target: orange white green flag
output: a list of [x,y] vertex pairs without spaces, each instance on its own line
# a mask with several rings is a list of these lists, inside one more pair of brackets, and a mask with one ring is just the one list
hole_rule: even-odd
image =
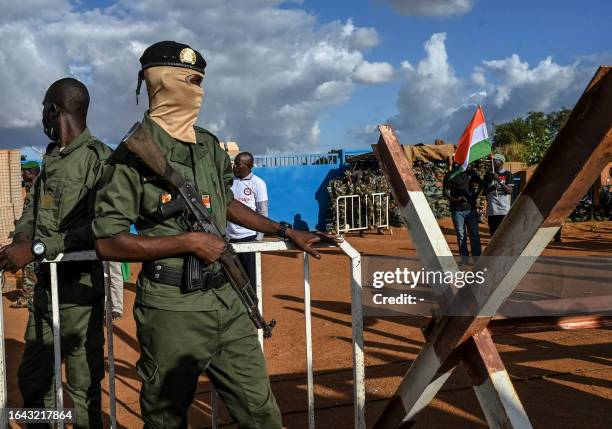
[[486,126],[484,114],[481,106],[478,106],[475,114],[463,133],[458,143],[454,158],[455,163],[460,164],[463,171],[465,171],[470,163],[490,155],[492,151],[490,142]]

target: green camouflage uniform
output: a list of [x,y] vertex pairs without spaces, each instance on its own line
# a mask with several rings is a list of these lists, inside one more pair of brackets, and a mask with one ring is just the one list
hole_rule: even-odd
[[[93,197],[102,161],[110,155],[111,150],[92,136],[87,129],[61,151],[56,143],[50,144],[43,159],[43,168],[14,233],[25,233],[32,239],[40,239],[46,246],[46,257],[51,259],[63,252],[94,248],[91,224],[93,213]],[[67,388],[74,402],[77,428],[102,427],[100,382],[104,376],[103,325],[103,313],[104,293],[101,262],[68,262],[58,264],[60,323],[62,356],[66,364]],[[25,334],[25,348],[18,374],[19,384],[26,408],[55,408],[53,340],[49,264],[39,264],[33,301],[29,307],[29,318]]]
[[[11,304],[11,308],[27,308],[33,297],[34,293],[34,287],[36,283],[36,275],[37,263],[34,262],[27,265],[23,268],[23,274],[21,294],[17,301]],[[24,201],[24,211],[27,206],[31,195],[31,191],[34,184],[30,186],[26,186],[26,197]]]
[[[140,400],[142,414],[146,428],[186,428],[188,410],[194,398],[199,374],[207,373],[234,419],[244,428],[259,428],[272,429],[281,427],[280,413],[273,395],[255,328],[229,282],[220,288],[183,293],[179,287],[151,281],[141,273],[138,279],[134,312],[141,352],[136,368],[143,381]],[[186,229],[179,217],[164,219],[157,213],[161,197],[166,192],[160,178],[152,177],[122,144],[117,149],[105,167],[96,201],[93,229],[96,238],[108,238],[128,231],[133,223],[142,236],[171,236],[183,233]],[[162,149],[169,164],[189,181],[195,182],[200,193],[209,196],[212,214],[218,226],[225,232],[227,207],[233,198],[231,190],[233,174],[229,157],[219,146],[217,138],[196,126],[197,144],[188,144],[175,140],[145,114],[143,125],[149,129],[154,140]],[[165,258],[154,263],[183,269],[183,258]],[[221,268],[218,262],[208,266],[207,270],[218,272]]]

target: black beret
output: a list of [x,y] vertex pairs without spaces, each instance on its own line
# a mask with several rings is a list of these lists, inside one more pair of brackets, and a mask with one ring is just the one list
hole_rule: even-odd
[[171,66],[189,68],[197,71],[203,73],[206,66],[206,62],[201,54],[186,44],[179,43],[172,41],[161,41],[149,46],[143,53],[140,59],[142,70],[156,66]]
[[140,62],[142,67],[138,75],[138,82],[136,91],[137,103],[142,81],[144,80],[144,70],[150,67],[161,66],[172,66],[192,69],[204,74],[204,70],[206,66],[206,62],[201,54],[187,45],[172,41],[162,41],[154,44],[145,49],[140,59]]

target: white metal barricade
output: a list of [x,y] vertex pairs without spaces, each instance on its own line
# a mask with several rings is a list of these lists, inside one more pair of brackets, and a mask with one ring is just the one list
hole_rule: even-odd
[[[361,302],[361,255],[345,240],[338,247],[351,259],[351,300],[353,356],[354,406],[355,428],[365,429],[365,380],[362,307]],[[52,312],[55,368],[56,409],[63,409],[63,397],[58,290],[57,264],[62,262],[96,260],[95,251],[83,251],[66,254],[60,254],[56,259],[43,262],[50,264],[51,278]],[[315,422],[313,359],[312,340],[310,289],[310,271],[309,256],[304,252],[304,281],[305,329],[307,360],[308,428],[314,428]],[[116,429],[115,370],[113,352],[113,325],[110,298],[110,275],[109,264],[104,262],[104,279],[106,298],[105,316],[106,321],[108,356],[110,412],[111,428]],[[280,241],[266,241],[264,242],[236,243],[232,245],[236,253],[255,252],[256,262],[256,287],[260,310],[263,314],[262,295],[261,252],[297,250],[290,242]],[[0,408],[5,410],[7,405],[6,376],[2,306],[0,306]],[[219,400],[213,388],[211,405],[212,411],[213,428],[217,427],[218,406]],[[1,428],[7,428],[6,414],[2,413]],[[263,334],[260,329],[259,339],[263,349]],[[330,245],[318,245],[317,248],[327,247],[334,248]],[[58,427],[63,427],[63,423],[58,423]]]
[[379,228],[389,228],[389,193],[382,192],[378,193],[367,194],[365,198],[366,204],[366,210],[368,222],[370,222],[370,214],[372,218],[372,226]]
[[[351,278],[350,284],[351,295],[352,332],[353,354],[353,365],[354,427],[360,429],[365,429],[365,378],[363,332],[363,315],[361,299],[362,282],[361,277],[361,255],[348,242],[344,241],[338,246],[351,260],[350,270]],[[309,255],[304,252],[304,290],[305,322],[308,410],[308,429],[315,428],[314,382],[313,360],[310,289],[311,291]],[[256,252],[256,284],[260,310],[262,314],[261,252],[296,250],[292,243],[283,241],[264,241],[231,244],[237,253]],[[213,389],[211,396],[213,428],[217,428],[218,404],[216,394]],[[260,341],[263,349],[263,335],[260,329]],[[334,246],[317,246],[318,248],[325,247],[334,248]]]
[[[50,264],[52,319],[54,356],[56,403],[56,409],[61,411],[64,406],[63,396],[60,324],[58,290],[57,263],[74,261],[88,261],[97,260],[96,254],[94,250],[76,252],[65,254],[59,254],[55,259],[41,261]],[[112,429],[117,428],[116,420],[115,393],[114,377],[115,373],[113,351],[112,326],[112,320],[110,298],[110,279],[108,263],[104,262],[104,285],[107,299],[105,308],[108,349],[109,383],[110,409],[110,421]],[[2,361],[0,379],[0,383],[6,384],[6,371],[5,364],[3,318],[2,309],[0,305],[0,348]],[[2,404],[1,410],[6,410],[7,401],[6,388],[4,388],[1,396]],[[7,423],[4,411],[0,427],[7,428]],[[61,429],[64,425],[62,421],[58,421],[57,427]]]
[[[365,369],[363,343],[363,311],[361,305],[361,256],[357,250],[344,240],[338,247],[351,259],[350,269],[351,273],[351,304],[353,351],[353,395],[355,428],[365,429]],[[306,342],[306,358],[308,406],[308,429],[315,428],[314,382],[311,315],[310,294],[310,257],[304,252],[304,319]],[[261,273],[261,252],[275,252],[287,250],[297,250],[291,242],[285,241],[257,241],[253,242],[231,244],[235,252],[240,253],[255,252],[257,295],[259,299],[259,308],[263,315]],[[218,413],[216,395],[213,390],[212,397],[212,412],[213,428],[217,428],[217,419]],[[263,349],[263,334],[260,329],[259,340]],[[316,248],[326,247],[334,248],[334,246],[321,245]]]
[[336,197],[336,232],[340,234],[355,231],[366,230],[368,227],[368,223],[367,216],[362,215],[362,204],[360,195],[354,194],[356,195],[347,195]]
[[335,214],[336,232],[343,233],[366,230],[372,227],[389,229],[389,194],[384,192],[378,193],[365,194],[362,201],[362,195],[357,194],[340,196],[336,198],[336,209]]
[[[7,393],[6,370],[6,360],[4,334],[3,302],[0,302],[0,428],[4,429],[8,426],[7,421]],[[4,274],[0,269],[0,293],[4,292]]]

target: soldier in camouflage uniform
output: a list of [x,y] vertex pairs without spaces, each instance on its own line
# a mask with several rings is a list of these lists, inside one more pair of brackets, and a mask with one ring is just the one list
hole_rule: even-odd
[[[29,303],[32,299],[36,282],[36,270],[37,264],[34,262],[27,265],[23,268],[23,275],[21,295],[15,302],[10,305],[11,308],[27,308]],[[27,161],[21,164],[21,167],[23,183],[26,194],[24,202],[24,211],[30,197],[30,192],[40,172],[40,167],[38,162],[34,161]]]
[[[16,226],[13,243],[0,249],[0,269],[14,272],[37,259],[52,259],[62,252],[93,249],[91,223],[93,216],[93,198],[101,164],[112,151],[92,135],[86,125],[89,96],[87,88],[80,82],[70,77],[52,83],[43,100],[43,124],[46,134],[51,140],[43,159],[43,169],[33,188],[22,216]],[[100,383],[104,375],[103,324],[104,293],[102,264],[96,261],[79,262],[65,262],[58,265],[61,351],[66,365],[67,390],[72,398],[75,410],[75,428],[102,428]],[[29,307],[29,317],[24,338],[25,347],[18,373],[19,386],[26,408],[56,408],[54,382],[54,356],[49,265],[40,263],[33,300]]]
[[[141,352],[137,370],[142,380],[140,402],[145,428],[186,428],[189,408],[194,399],[199,376],[206,372],[233,417],[242,428],[281,428],[281,416],[272,391],[255,328],[217,261],[226,244],[217,236],[201,232],[189,232],[181,216],[161,217],[159,210],[160,204],[173,198],[162,179],[151,174],[122,142],[105,166],[96,200],[93,227],[98,254],[105,260],[144,262],[138,279],[134,312]],[[203,95],[201,86],[206,63],[200,53],[183,44],[167,41],[154,44],[145,50],[140,60],[142,67],[138,81],[145,80],[149,99],[149,107],[140,126],[145,127],[165,155],[167,163],[188,181],[194,183],[220,230],[225,231],[227,220],[252,230],[287,238],[312,255],[320,257],[310,246],[320,239],[316,235],[291,229],[286,223],[279,224],[258,214],[234,199],[231,189],[234,176],[229,157],[220,147],[217,138],[207,130],[195,126]],[[206,264],[202,274],[206,279],[203,289],[185,291],[185,256],[192,254]],[[132,224],[136,225],[139,235],[128,233]]]

